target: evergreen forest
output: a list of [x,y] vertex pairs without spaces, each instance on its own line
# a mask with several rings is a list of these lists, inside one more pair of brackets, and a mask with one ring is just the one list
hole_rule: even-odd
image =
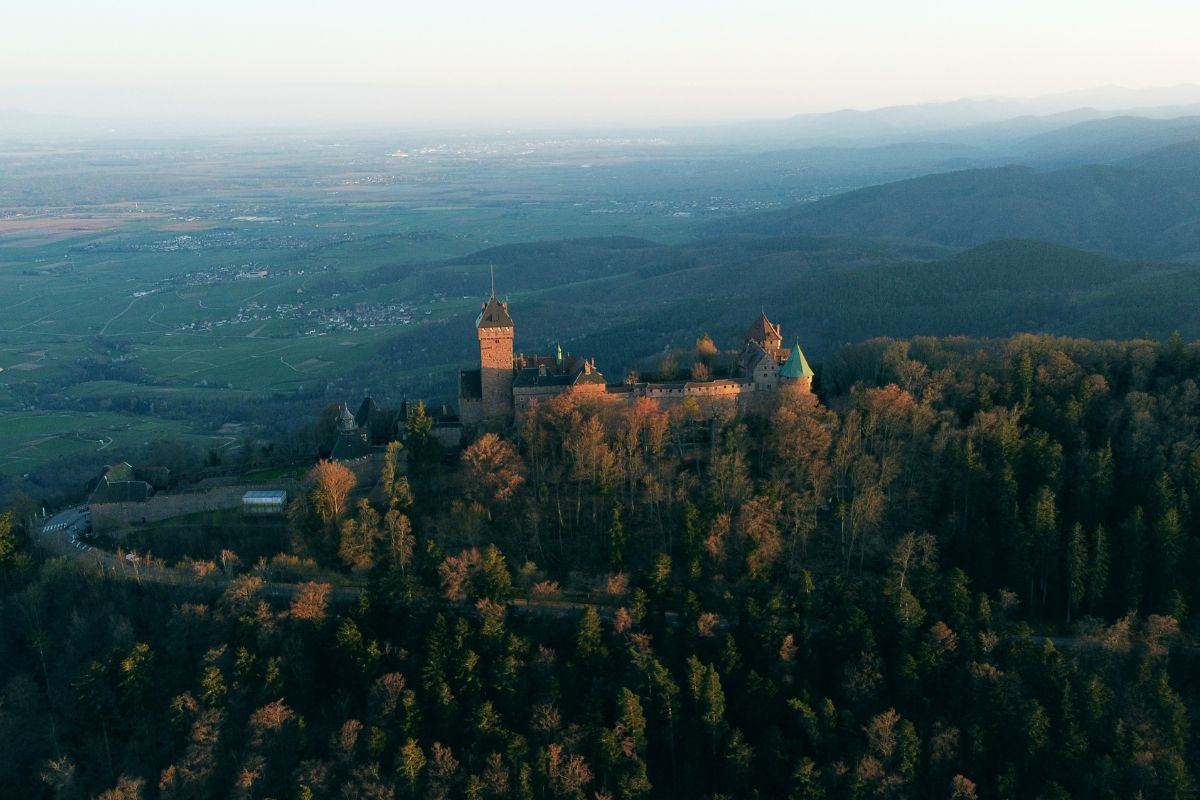
[[1197,790],[1200,633],[1200,342],[1142,340],[1108,341],[1022,335],[1004,339],[875,339],[839,348],[820,364],[813,393],[787,390],[739,413],[651,402],[591,407],[564,395],[446,452],[419,407],[371,476],[320,461],[289,508],[280,553],[256,557],[233,546],[214,559],[168,564],[146,555],[130,569],[95,569],[40,551],[27,509],[14,506],[0,520],[0,793],[19,798],[487,798],[787,798],[798,800],[869,798],[1185,798]]

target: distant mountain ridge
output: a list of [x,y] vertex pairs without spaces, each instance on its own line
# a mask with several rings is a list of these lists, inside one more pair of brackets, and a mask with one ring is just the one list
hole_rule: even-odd
[[[735,143],[753,142],[774,147],[868,146],[925,140],[976,146],[1002,143],[1082,122],[1129,115],[1158,119],[1200,114],[1200,84],[1136,88],[1105,86],[1031,97],[971,97],[921,103],[895,104],[876,108],[835,110],[720,124],[653,126],[646,129],[674,140]],[[292,122],[277,130],[261,119],[241,129],[233,120],[202,122],[195,117],[157,118],[139,113],[128,117],[81,113],[70,103],[66,110],[46,111],[55,106],[40,93],[25,87],[27,109],[20,106],[21,92],[8,100],[9,107],[0,108],[0,140],[48,136],[57,139],[106,135],[168,137],[200,133],[209,136],[250,131],[261,133],[296,132]],[[310,132],[334,130],[341,137],[356,127],[354,123],[334,126],[310,125]],[[127,95],[120,91],[110,92],[113,108],[120,108]],[[374,135],[378,133],[378,121],[357,124]],[[415,130],[430,132],[446,126],[417,124]],[[89,86],[87,95],[91,100],[96,90]],[[625,126],[632,131],[645,126]],[[60,107],[68,101],[59,97]]]
[[888,106],[871,109],[845,109],[822,113],[807,113],[779,119],[762,120],[725,126],[725,130],[745,137],[792,141],[797,147],[824,144],[864,146],[933,138],[948,142],[972,144],[997,144],[1082,123],[1120,116],[1133,116],[1156,119],[1200,115],[1200,85],[1185,84],[1177,86],[1136,89],[1109,86],[1030,98],[962,98],[950,101]]
[[1026,138],[1017,145],[1018,156],[1023,162],[1045,166],[1072,166],[1090,164],[1114,163],[1172,145],[1200,140],[1200,114],[1169,119],[1152,119],[1134,116],[1119,116],[1084,122]]

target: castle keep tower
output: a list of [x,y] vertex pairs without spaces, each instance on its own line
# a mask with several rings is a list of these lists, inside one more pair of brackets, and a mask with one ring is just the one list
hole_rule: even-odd
[[508,304],[497,299],[494,289],[488,302],[483,304],[476,325],[480,348],[480,387],[481,413],[484,418],[513,414],[514,342],[514,324],[508,313]]

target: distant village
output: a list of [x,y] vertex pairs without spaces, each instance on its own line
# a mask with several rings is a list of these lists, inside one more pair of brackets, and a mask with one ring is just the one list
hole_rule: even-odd
[[224,319],[209,319],[180,323],[174,329],[181,331],[208,331],[232,324],[283,320],[309,322],[313,326],[302,331],[302,335],[315,335],[339,331],[348,332],[411,324],[417,312],[411,303],[386,304],[359,303],[347,308],[310,307],[303,303],[269,304],[250,302],[231,317]]
[[[325,303],[319,306],[301,301],[273,304],[251,301],[229,317],[213,317],[175,324],[174,330],[181,332],[204,332],[234,324],[273,321],[307,321],[313,326],[302,331],[301,336],[335,332],[349,332],[412,324],[417,313],[415,303],[356,303],[352,306],[332,307]],[[180,288],[211,286],[239,282],[327,273],[332,271],[328,265],[314,270],[279,270],[268,265],[253,263],[225,264],[207,269],[173,275],[157,281],[152,287],[133,291],[131,296],[137,298]],[[444,299],[435,292],[434,301]],[[334,293],[330,298],[335,299],[339,296]]]
[[239,264],[222,264],[205,269],[173,274],[156,281],[148,292],[184,287],[210,286],[249,280],[261,280],[269,277],[278,278],[329,273],[333,271],[329,265],[307,270],[280,269],[267,264],[251,262]]

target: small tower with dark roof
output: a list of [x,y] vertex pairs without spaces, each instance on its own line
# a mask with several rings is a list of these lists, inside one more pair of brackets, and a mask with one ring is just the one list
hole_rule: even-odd
[[742,374],[762,390],[774,389],[778,386],[780,362],[788,355],[782,348],[781,327],[771,322],[764,311],[751,325],[743,335],[743,349],[738,363]]
[[339,411],[339,419],[338,424],[339,432],[350,432],[356,430],[358,426],[356,423],[355,416],[349,410],[347,403],[343,402],[341,409]]
[[770,321],[764,311],[754,322],[746,332],[743,338],[746,342],[754,341],[769,353],[773,354],[782,348],[782,337],[780,327]]
[[485,418],[513,414],[514,349],[513,345],[515,329],[513,321],[509,315],[507,302],[500,301],[496,296],[493,282],[492,294],[487,302],[482,305],[476,324],[480,348],[480,388],[482,413]]

